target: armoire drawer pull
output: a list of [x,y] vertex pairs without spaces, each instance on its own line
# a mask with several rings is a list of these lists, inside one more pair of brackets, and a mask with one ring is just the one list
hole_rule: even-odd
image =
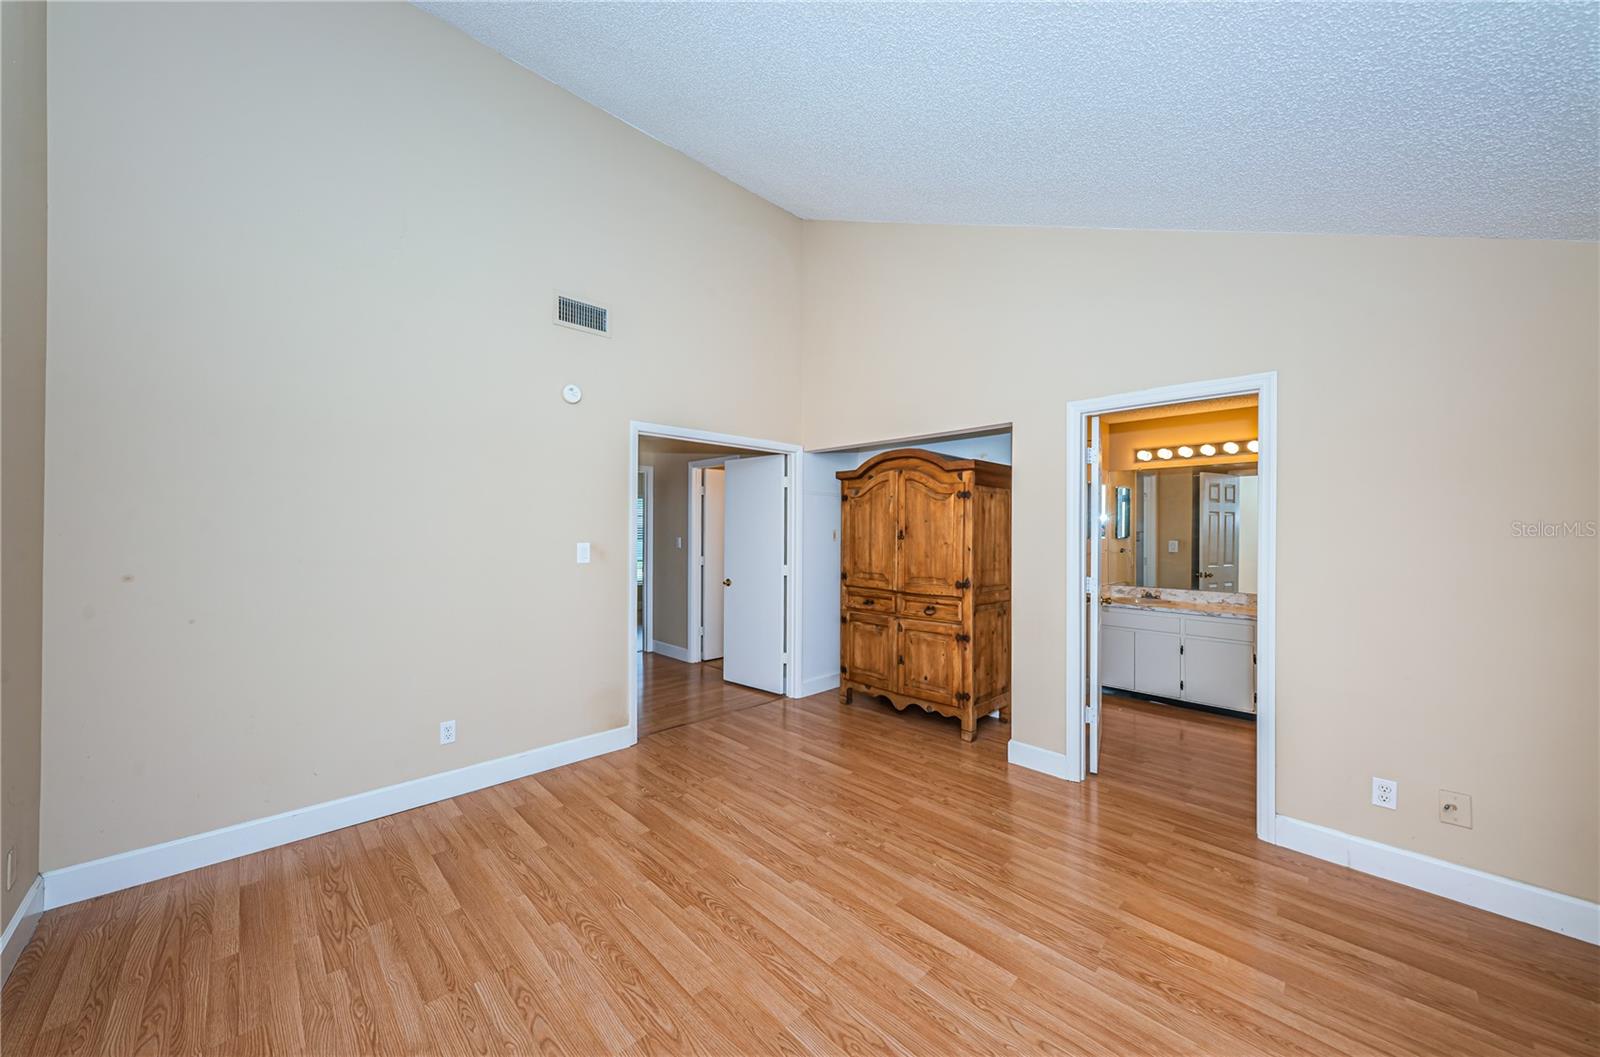
[[923,610],[924,614],[930,616],[934,615],[937,611],[937,606],[929,604],[925,606]]

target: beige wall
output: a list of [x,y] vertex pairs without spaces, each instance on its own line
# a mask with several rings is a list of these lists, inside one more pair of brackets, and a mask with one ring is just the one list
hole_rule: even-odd
[[47,237],[46,210],[46,11],[43,3],[0,3],[0,217],[0,483],[0,701],[0,859],[7,848],[15,851],[13,887],[0,893],[0,925],[9,921],[39,870],[41,677],[41,585],[43,538],[45,334]]
[[[67,5],[51,10],[51,257],[44,866],[58,867],[626,724],[624,604],[630,577],[628,420],[636,419],[797,441],[799,221],[507,61],[411,5]],[[555,288],[592,296],[615,312],[609,341],[550,324]],[[457,744],[437,746],[441,719],[459,721]],[[593,564],[575,565],[574,542],[593,541]],[[581,383],[583,403],[562,404],[560,386]]]
[[[1594,539],[1517,538],[1511,521],[1596,519],[1599,379],[1596,246],[1582,243],[1006,229],[816,223],[805,226],[803,443],[809,448],[852,443],[868,421],[877,436],[934,433],[973,421],[1012,421],[1015,518],[1014,725],[1019,739],[1053,750],[1065,749],[1066,402],[1190,380],[1277,369],[1280,383],[1278,809],[1284,814],[1593,900],[1600,896],[1600,714],[1596,685],[1598,551]],[[1439,825],[1435,793],[1441,786],[1474,796],[1474,830]],[[1370,807],[1371,776],[1399,781],[1399,811]],[[1359,546],[1363,511],[1382,518],[1384,546]],[[1403,473],[1371,474],[1373,465],[1401,466]],[[1514,501],[1496,484],[1515,480]]]

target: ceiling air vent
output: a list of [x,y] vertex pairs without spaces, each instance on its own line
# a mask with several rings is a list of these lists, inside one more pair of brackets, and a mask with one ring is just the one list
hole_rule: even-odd
[[603,336],[609,336],[609,311],[605,308],[566,296],[557,294],[555,323]]

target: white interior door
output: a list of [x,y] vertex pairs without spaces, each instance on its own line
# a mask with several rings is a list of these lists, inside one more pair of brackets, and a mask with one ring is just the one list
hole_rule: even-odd
[[724,656],[724,590],[723,586],[725,559],[725,474],[721,467],[709,467],[701,471],[702,485],[700,492],[701,555],[699,584],[691,586],[700,591],[701,640],[701,660],[707,662]]
[[1087,726],[1087,769],[1090,774],[1098,773],[1102,710],[1102,683],[1100,671],[1101,636],[1100,615],[1102,531],[1105,523],[1099,416],[1090,418],[1088,523],[1086,527],[1089,572],[1085,591],[1088,669],[1085,715]]
[[778,694],[784,691],[785,659],[786,558],[787,497],[786,490],[786,456],[778,455],[733,460],[725,465],[725,559],[722,583],[725,624],[723,679]]
[[1199,476],[1200,505],[1198,522],[1200,531],[1198,583],[1198,590],[1234,592],[1238,590],[1239,562],[1240,478],[1236,476],[1201,472]]

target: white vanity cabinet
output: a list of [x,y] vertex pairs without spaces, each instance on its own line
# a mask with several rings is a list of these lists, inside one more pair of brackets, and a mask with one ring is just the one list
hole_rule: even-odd
[[1255,623],[1253,619],[1158,611],[1111,604],[1102,608],[1100,670],[1102,686],[1250,713],[1255,712]]

